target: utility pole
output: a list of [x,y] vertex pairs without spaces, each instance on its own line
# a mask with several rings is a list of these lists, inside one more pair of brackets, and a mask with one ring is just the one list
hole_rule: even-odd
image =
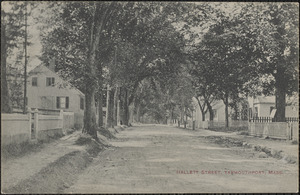
[[26,101],[27,97],[27,2],[23,2],[25,3],[25,32],[24,49],[25,59],[24,76],[24,95],[23,104],[24,102],[23,107],[23,113],[25,114],[27,110],[26,108],[26,104],[29,102]]

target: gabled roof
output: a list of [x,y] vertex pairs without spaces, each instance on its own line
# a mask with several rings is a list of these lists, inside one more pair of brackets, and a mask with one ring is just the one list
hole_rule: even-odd
[[47,67],[41,64],[37,66],[30,71],[29,71],[28,75],[30,76],[35,74],[47,72],[50,72],[58,76],[58,75]]
[[259,101],[262,103],[275,103],[275,96],[272,96],[268,97],[258,97]]
[[275,96],[258,96],[254,102],[254,103],[258,104],[256,103],[275,103]]
[[79,95],[85,96],[80,90],[73,86],[70,82],[66,81],[62,78],[56,73],[47,67],[42,64],[41,64],[37,66],[28,73],[29,76],[36,74],[42,73],[40,74],[47,72],[58,77],[72,89],[76,91]]
[[217,110],[224,106],[224,105],[223,101],[219,100],[215,101],[212,103],[212,108]]

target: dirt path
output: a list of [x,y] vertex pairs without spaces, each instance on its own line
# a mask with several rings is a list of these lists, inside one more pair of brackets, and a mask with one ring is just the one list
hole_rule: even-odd
[[57,140],[47,144],[44,144],[42,149],[39,152],[31,153],[20,158],[15,158],[7,160],[3,159],[1,162],[1,185],[2,192],[9,188],[30,177],[36,174],[43,168],[57,160],[58,158],[63,156],[71,152],[83,150],[83,147],[77,146],[73,144],[78,137],[81,132],[76,130],[75,132],[67,136],[65,136]]
[[294,164],[287,164],[283,161],[272,158],[258,158],[254,151],[250,149],[240,148],[223,148],[210,142],[199,135],[201,133],[164,126],[139,126],[128,128],[117,135],[119,139],[111,143],[116,146],[101,152],[88,168],[80,175],[78,180],[69,188],[64,191],[66,193],[118,193],[177,192],[198,192],[202,193],[209,192],[292,192],[296,192],[298,188],[298,167]]

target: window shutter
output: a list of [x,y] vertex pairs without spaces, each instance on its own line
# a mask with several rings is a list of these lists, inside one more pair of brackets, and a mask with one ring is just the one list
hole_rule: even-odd
[[52,86],[54,86],[55,82],[55,78],[53,76],[52,81]]
[[69,97],[66,97],[66,107],[68,110],[69,106]]
[[56,107],[59,108],[60,108],[60,97],[57,97],[56,100]]

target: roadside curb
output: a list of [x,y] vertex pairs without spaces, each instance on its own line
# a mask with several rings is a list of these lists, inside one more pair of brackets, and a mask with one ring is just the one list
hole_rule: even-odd
[[[222,139],[227,139],[232,140],[232,146],[248,148],[254,149],[252,150],[259,152],[258,157],[261,158],[266,158],[271,157],[276,159],[281,160],[287,163],[292,164],[296,164],[296,163],[298,160],[299,159],[295,156],[290,155],[286,154],[281,150],[279,150],[269,147],[262,145],[255,144],[249,143],[242,138],[238,138],[232,137],[230,135],[226,136],[211,136],[213,137],[219,137]],[[197,131],[192,129],[187,127],[188,128],[180,127],[176,126],[176,128],[184,130]],[[210,136],[204,136],[205,138]]]
[[272,149],[271,147],[267,147],[267,146],[249,143],[241,138],[237,138],[228,136],[202,136],[206,139],[214,140],[214,144],[215,143],[223,145],[224,143],[226,147],[239,147],[248,148],[253,150],[259,152],[258,157],[259,158],[266,158],[270,157],[275,158],[279,160],[282,160],[287,163],[291,164],[295,164],[297,161],[297,157],[291,155],[285,154],[282,150]]

